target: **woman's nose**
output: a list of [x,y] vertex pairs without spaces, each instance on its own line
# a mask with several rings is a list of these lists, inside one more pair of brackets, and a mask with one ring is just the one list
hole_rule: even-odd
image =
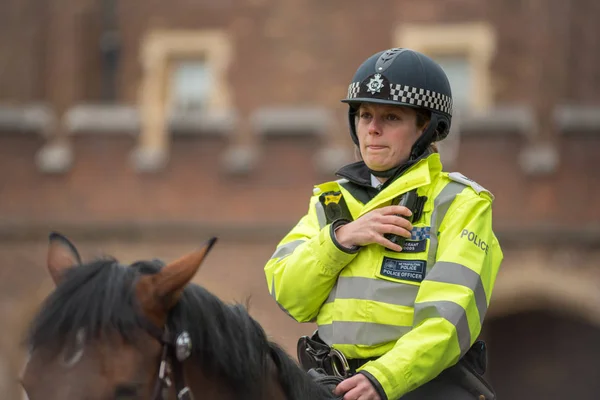
[[374,135],[379,135],[381,132],[379,121],[377,118],[372,118],[369,124],[368,129],[369,134]]

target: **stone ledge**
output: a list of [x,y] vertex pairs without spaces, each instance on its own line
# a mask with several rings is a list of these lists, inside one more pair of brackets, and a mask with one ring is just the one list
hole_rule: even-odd
[[[232,175],[246,175],[252,172],[258,163],[260,156],[260,147],[247,146],[235,146],[227,149],[221,160],[221,165],[225,172]],[[342,166],[353,161],[353,149],[337,147],[326,146],[317,151],[313,159],[313,163],[316,169],[323,174],[332,175]]]
[[[336,125],[331,111],[323,107],[265,107],[259,109],[252,114],[250,120],[253,129],[257,135],[266,136],[284,136],[297,134],[321,136],[326,134]],[[455,124],[460,126],[461,135],[478,135],[517,133],[525,136],[534,135],[537,126],[532,110],[525,105],[505,106],[500,105],[492,108],[486,112],[474,113],[464,112],[456,115]]]
[[137,172],[148,173],[160,171],[164,169],[168,163],[170,158],[168,150],[160,149],[145,149],[137,146],[130,154],[130,160],[134,168]]
[[516,133],[526,136],[531,136],[535,134],[537,127],[534,114],[530,107],[522,105],[509,106],[499,105],[484,112],[476,113],[466,113],[459,117],[461,136],[476,135],[474,136]]
[[319,150],[316,154],[313,161],[317,170],[322,174],[333,176],[338,169],[345,165],[355,161],[353,148],[337,147],[328,146]]
[[255,147],[247,145],[230,146],[224,153],[221,159],[221,167],[227,174],[234,175],[247,175],[253,172],[259,160],[259,150]]
[[49,106],[45,104],[28,104],[18,106],[4,105],[0,105],[0,131],[34,132],[48,135],[56,125],[56,116]]
[[167,124],[171,132],[176,135],[184,135],[188,136],[199,135],[205,135],[228,136],[234,131],[237,125],[238,119],[237,113],[233,110],[217,110],[205,112],[174,112],[168,117]]
[[71,147],[66,143],[61,142],[57,143],[53,143],[49,142],[42,147],[37,153],[35,157],[35,161],[38,168],[41,172],[52,174],[61,174],[69,171],[73,163],[74,155]]
[[[63,121],[68,132],[72,134],[83,134],[90,133],[139,135],[142,123],[139,108],[133,105],[115,104],[81,104],[73,107],[65,115]],[[183,134],[188,135],[226,135],[233,131],[237,122],[237,116],[234,110],[221,110],[202,113],[190,112],[180,112],[172,113],[167,119],[167,129],[175,135]]]
[[560,105],[555,109],[554,116],[555,122],[560,132],[565,134],[574,133],[600,133],[600,105],[591,106],[569,105]]
[[541,176],[550,174],[557,171],[559,167],[560,156],[555,146],[550,143],[543,143],[537,142],[525,146],[521,151],[519,155],[519,160],[521,168],[527,175],[534,176]]
[[63,118],[63,123],[67,131],[72,134],[83,134],[91,132],[95,133],[118,134],[120,135],[125,134],[137,135],[140,127],[140,122],[138,110],[135,106],[120,105],[116,104],[80,104],[69,109],[65,114]]
[[290,136],[295,135],[322,136],[326,135],[333,126],[333,119],[330,111],[323,107],[315,107],[292,106],[288,107],[263,107],[251,114],[250,119],[251,126],[255,133],[260,136]]

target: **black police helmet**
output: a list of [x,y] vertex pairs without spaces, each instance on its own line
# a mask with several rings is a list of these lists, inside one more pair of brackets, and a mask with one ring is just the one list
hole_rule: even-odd
[[441,141],[448,135],[452,117],[452,97],[451,88],[446,74],[439,64],[426,55],[413,50],[402,48],[393,48],[374,54],[362,63],[356,72],[348,89],[347,97],[341,101],[350,105],[348,115],[352,140],[358,145],[355,122],[355,115],[359,105],[363,103],[373,103],[399,105],[429,110],[431,114],[431,119],[428,127],[414,146],[410,158],[418,157],[433,141]]

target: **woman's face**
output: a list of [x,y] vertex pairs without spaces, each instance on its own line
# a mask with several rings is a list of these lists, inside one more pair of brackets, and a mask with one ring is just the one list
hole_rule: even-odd
[[424,127],[417,127],[416,114],[415,110],[409,107],[368,103],[364,103],[358,108],[356,123],[356,128],[361,155],[365,164],[373,171],[385,171],[399,165],[408,160],[412,146],[423,132]]

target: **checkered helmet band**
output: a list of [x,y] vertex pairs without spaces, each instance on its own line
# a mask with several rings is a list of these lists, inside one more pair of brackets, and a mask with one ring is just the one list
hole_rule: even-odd
[[[407,85],[395,84],[389,83],[390,88],[388,100],[415,106],[427,108],[452,116],[452,111],[453,105],[452,98],[446,95],[429,90],[413,87]],[[351,100],[360,97],[360,92],[361,82],[354,82],[349,85],[347,96],[347,100]]]

